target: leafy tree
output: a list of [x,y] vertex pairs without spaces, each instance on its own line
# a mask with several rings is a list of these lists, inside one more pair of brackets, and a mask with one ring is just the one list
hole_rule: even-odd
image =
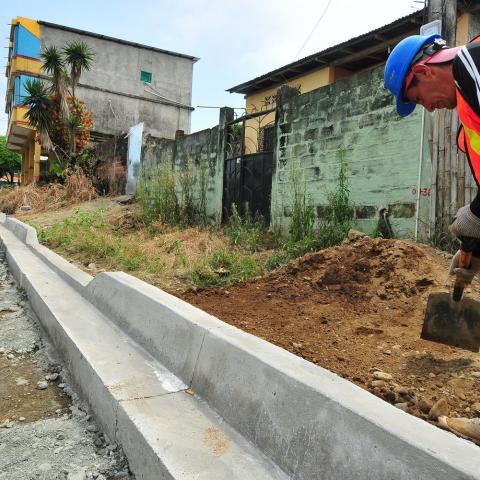
[[21,157],[18,153],[14,152],[6,147],[6,141],[5,137],[0,137],[0,177],[7,176],[9,182],[13,184],[14,173],[20,171],[21,167]]

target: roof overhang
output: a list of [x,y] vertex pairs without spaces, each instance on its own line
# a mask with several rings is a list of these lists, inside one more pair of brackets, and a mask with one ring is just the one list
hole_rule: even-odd
[[424,10],[419,10],[394,22],[342,43],[311,55],[251,80],[230,88],[228,92],[233,93],[252,94],[290,80],[303,74],[327,66],[339,67],[351,71],[357,71],[385,61],[391,49],[402,39],[418,30],[424,19]]

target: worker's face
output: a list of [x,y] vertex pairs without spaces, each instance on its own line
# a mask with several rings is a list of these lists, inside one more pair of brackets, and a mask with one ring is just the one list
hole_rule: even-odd
[[456,107],[456,93],[454,80],[449,67],[434,67],[427,65],[415,65],[412,69],[415,75],[416,80],[415,85],[408,88],[404,95],[410,101],[421,105],[430,112],[432,112],[437,109],[452,109]]

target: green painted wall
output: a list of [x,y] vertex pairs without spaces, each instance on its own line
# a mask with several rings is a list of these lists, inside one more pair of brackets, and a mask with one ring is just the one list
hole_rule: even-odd
[[[309,200],[315,207],[318,217],[322,215],[322,206],[326,205],[328,192],[334,190],[337,182],[341,149],[348,166],[351,187],[351,200],[355,207],[356,227],[369,233],[376,227],[378,210],[386,206],[390,213],[390,219],[396,237],[413,237],[415,226],[415,208],[420,146],[421,118],[420,109],[405,119],[399,118],[394,109],[393,99],[383,86],[383,67],[378,67],[308,93],[290,98],[278,106],[276,128],[277,138],[276,159],[272,190],[272,217],[274,226],[288,232],[292,200],[292,164],[297,166],[296,180],[304,185]],[[425,239],[428,229],[430,166],[428,144],[425,140],[422,183],[420,235]]]
[[[388,208],[395,237],[414,237],[416,202],[421,130],[421,109],[403,120],[396,114],[392,98],[383,85],[383,66],[357,74],[329,86],[301,95],[278,101],[276,123],[276,144],[271,204],[273,227],[288,233],[293,197],[291,166],[298,166],[295,178],[305,189],[308,198],[320,219],[330,191],[336,188],[341,151],[348,166],[351,193],[350,197],[354,207],[356,227],[370,234],[376,227],[379,209]],[[232,118],[233,112],[229,109],[221,109],[219,126],[172,140],[160,139],[146,136],[142,152],[142,164],[146,175],[166,161],[177,173],[192,165],[195,179],[194,194],[199,200],[201,171],[207,172],[207,214],[211,222],[220,222],[222,207],[223,169],[225,142],[225,122]],[[425,132],[420,204],[420,239],[426,239],[428,235],[430,173],[430,158],[427,137]]]

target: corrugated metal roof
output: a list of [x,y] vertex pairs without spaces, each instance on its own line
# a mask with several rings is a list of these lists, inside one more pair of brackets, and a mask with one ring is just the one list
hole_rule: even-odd
[[[422,24],[426,13],[423,8],[409,15],[400,18],[391,23],[326,49],[303,58],[248,81],[227,89],[232,93],[242,93],[247,94],[270,87],[289,80],[314,69],[333,64],[355,70],[366,67],[385,60],[388,55],[388,47],[394,46],[400,40]],[[354,48],[353,52],[349,52],[349,48]],[[381,51],[386,45],[385,52]]]

